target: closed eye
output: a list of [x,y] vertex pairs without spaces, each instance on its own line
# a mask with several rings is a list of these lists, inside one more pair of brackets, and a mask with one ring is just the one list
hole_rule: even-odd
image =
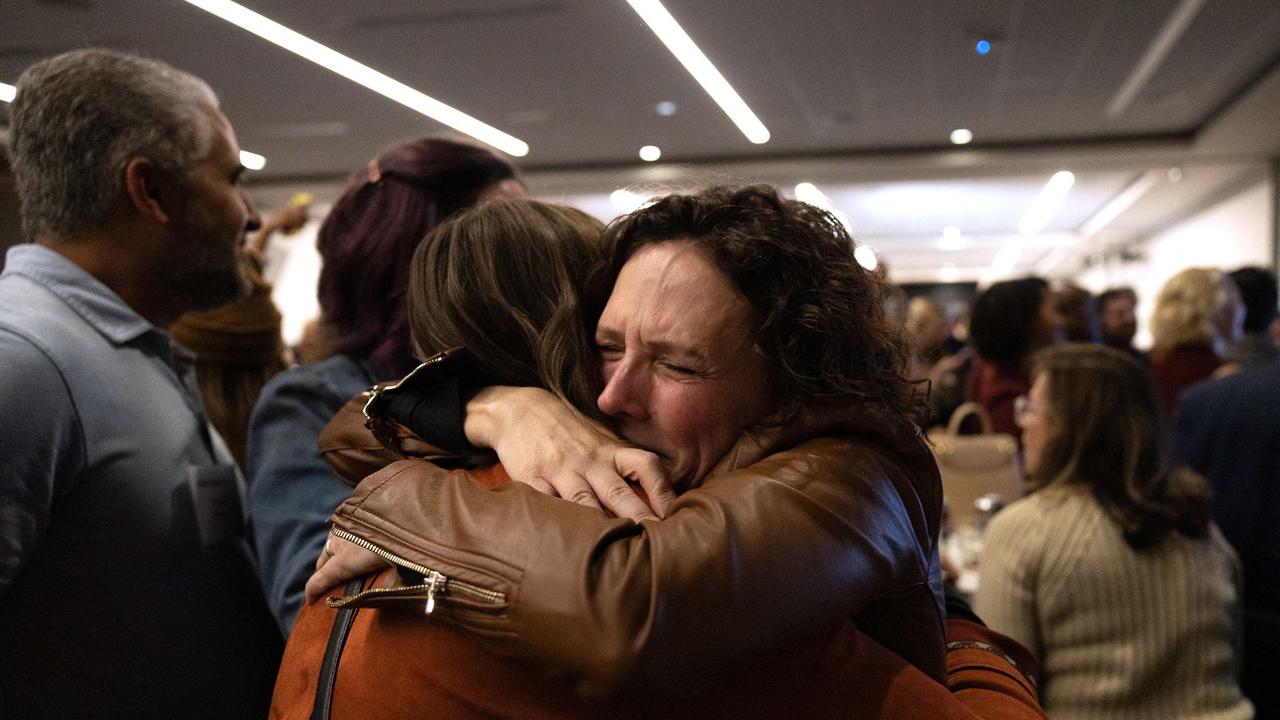
[[664,362],[660,364],[668,370],[679,375],[690,376],[698,376],[703,374],[696,369],[668,362]]

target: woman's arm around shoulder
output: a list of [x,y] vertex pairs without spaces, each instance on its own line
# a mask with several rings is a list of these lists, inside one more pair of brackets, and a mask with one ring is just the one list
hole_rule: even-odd
[[921,580],[921,548],[903,499],[864,450],[843,441],[817,440],[713,479],[676,499],[666,520],[633,522],[535,492],[517,483],[491,492],[467,482],[464,476],[418,461],[401,461],[366,479],[335,515],[335,527],[465,587],[487,590],[436,603],[441,619],[475,634],[495,652],[545,662],[604,690],[637,685],[676,695],[694,693],[730,668],[761,661],[799,639],[822,636],[890,587]]

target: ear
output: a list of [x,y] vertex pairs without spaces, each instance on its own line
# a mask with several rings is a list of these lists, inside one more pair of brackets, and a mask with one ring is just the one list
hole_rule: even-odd
[[124,189],[132,208],[141,218],[163,224],[168,222],[170,218],[169,213],[165,210],[161,197],[161,189],[162,179],[160,170],[152,160],[146,157],[139,156],[130,159],[124,168]]

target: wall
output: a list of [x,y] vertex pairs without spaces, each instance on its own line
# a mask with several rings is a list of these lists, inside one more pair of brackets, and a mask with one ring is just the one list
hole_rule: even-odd
[[1120,265],[1097,266],[1076,279],[1080,284],[1094,292],[1118,285],[1131,285],[1138,294],[1139,333],[1135,341],[1139,347],[1148,347],[1150,343],[1148,324],[1155,298],[1164,282],[1174,274],[1189,267],[1212,267],[1230,271],[1246,265],[1258,265],[1274,268],[1273,225],[1273,187],[1270,180],[1263,180],[1249,186],[1228,198],[1138,243],[1142,259]]

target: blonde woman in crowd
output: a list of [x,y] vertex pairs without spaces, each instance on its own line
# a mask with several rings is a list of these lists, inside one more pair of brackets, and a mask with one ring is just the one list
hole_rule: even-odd
[[1025,644],[1038,659],[1042,672],[1041,701],[1054,720],[1081,718],[1251,718],[1254,712],[1238,687],[1240,567],[1237,557],[1210,518],[1208,482],[1191,471],[1170,466],[1164,422],[1141,364],[1119,350],[1093,345],[1073,344],[1043,351],[1035,360],[1031,393],[1017,402],[1032,493],[998,514],[987,528],[975,609],[991,626]]
[[1217,270],[1205,268],[1189,268],[1173,276],[1161,288],[1151,320],[1153,343],[1151,354],[1151,374],[1165,417],[1170,416],[1182,391],[1193,384],[1210,377],[1222,364],[1221,356],[1227,346],[1241,336],[1244,311],[1238,290],[1230,277]]

